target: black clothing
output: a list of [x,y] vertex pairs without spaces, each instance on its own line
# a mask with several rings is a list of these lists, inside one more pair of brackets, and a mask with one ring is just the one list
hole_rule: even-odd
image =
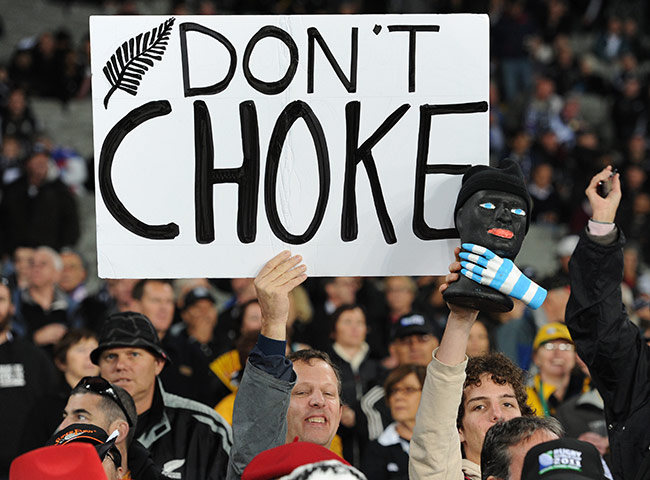
[[131,480],[156,480],[166,478],[162,476],[155,464],[154,464],[151,453],[139,442],[134,439],[128,449],[128,463],[127,467],[129,471]]
[[12,337],[0,346],[0,412],[0,424],[3,428],[3,435],[0,435],[0,477],[8,475],[9,467],[12,460],[21,453],[20,448],[20,436],[24,429],[27,417],[34,403],[51,388],[52,381],[55,377],[54,367],[43,351],[26,340]]
[[58,426],[62,420],[62,414],[72,389],[65,379],[62,374],[58,374],[59,380],[55,387],[37,401],[29,414],[22,437],[22,451],[29,451],[44,446],[56,431]]
[[598,244],[584,232],[570,260],[571,294],[567,308],[566,322],[579,354],[589,368],[593,382],[603,398],[605,414],[610,442],[612,472],[616,480],[634,480],[641,465],[650,461],[650,358],[650,349],[636,326],[631,323],[622,302],[621,293],[624,236],[619,232],[617,241],[606,245]]
[[136,439],[151,452],[153,460],[163,476],[185,480],[201,479],[210,480],[225,479],[232,439],[230,427],[213,409],[194,401],[167,393],[162,388],[160,382],[156,382],[152,407],[137,418]]
[[208,406],[213,407],[219,402],[221,381],[210,370],[210,362],[219,356],[213,352],[223,353],[216,342],[205,346],[189,335],[183,323],[174,325],[162,340],[163,347],[171,361],[165,367],[160,376],[166,391],[192,399]]
[[69,327],[68,310],[69,303],[64,293],[58,289],[55,289],[53,300],[48,310],[44,310],[41,305],[34,301],[29,293],[28,289],[20,291],[19,301],[16,307],[16,321],[25,327],[28,338],[31,339],[36,331],[50,324],[59,323]]
[[[365,356],[356,369],[339,355],[335,349],[336,344],[327,351],[334,364],[339,367],[342,386],[341,399],[344,404],[356,411],[360,411],[360,400],[366,392],[385,377],[385,372],[379,361],[368,357],[370,351],[366,351]],[[349,428],[342,425],[338,428],[338,433],[342,440],[343,446],[343,457],[349,462],[356,466],[360,466],[361,455],[367,442],[367,437],[361,435],[357,427]]]
[[30,186],[26,177],[21,177],[6,187],[0,206],[0,253],[10,254],[19,246],[38,246],[45,245],[60,251],[62,247],[75,245],[80,235],[80,229],[76,201],[72,194],[60,180],[55,180],[38,187]]
[[401,438],[394,443],[385,441],[383,433],[380,439],[369,443],[364,454],[360,469],[361,469],[368,479],[377,480],[408,480],[408,464],[409,456],[402,443],[409,443]]

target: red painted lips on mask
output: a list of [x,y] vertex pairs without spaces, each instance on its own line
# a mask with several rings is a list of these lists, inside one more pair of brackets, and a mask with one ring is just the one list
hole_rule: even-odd
[[514,237],[514,233],[511,231],[506,229],[498,228],[493,228],[489,230],[488,231],[489,234],[503,238],[510,239]]

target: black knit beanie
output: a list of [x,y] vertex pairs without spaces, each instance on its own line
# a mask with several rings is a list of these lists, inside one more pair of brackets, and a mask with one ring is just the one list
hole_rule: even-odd
[[511,160],[507,159],[501,161],[500,168],[481,165],[474,166],[467,170],[463,176],[461,187],[458,195],[454,213],[455,220],[458,211],[471,196],[478,191],[485,190],[491,190],[511,193],[520,197],[525,201],[527,206],[526,225],[526,231],[528,231],[532,206],[531,198],[528,192],[522,172],[518,164]]

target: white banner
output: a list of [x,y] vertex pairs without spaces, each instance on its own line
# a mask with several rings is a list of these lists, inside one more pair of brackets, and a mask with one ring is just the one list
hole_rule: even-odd
[[453,15],[281,16],[221,16],[153,17],[95,16],[90,19],[99,276],[106,278],[253,277],[267,260],[284,248],[303,255],[310,276],[368,276],[445,274],[458,240],[454,229],[453,210],[462,174],[469,164],[488,164],[489,24],[487,15]]

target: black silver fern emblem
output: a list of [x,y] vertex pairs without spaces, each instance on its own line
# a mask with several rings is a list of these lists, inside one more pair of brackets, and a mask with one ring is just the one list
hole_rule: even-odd
[[154,65],[154,61],[160,61],[165,51],[175,19],[172,17],[150,31],[138,35],[124,42],[109,59],[103,69],[105,75],[111,85],[110,89],[104,99],[104,105],[107,110],[109,99],[116,90],[121,90],[135,96],[145,73]]

